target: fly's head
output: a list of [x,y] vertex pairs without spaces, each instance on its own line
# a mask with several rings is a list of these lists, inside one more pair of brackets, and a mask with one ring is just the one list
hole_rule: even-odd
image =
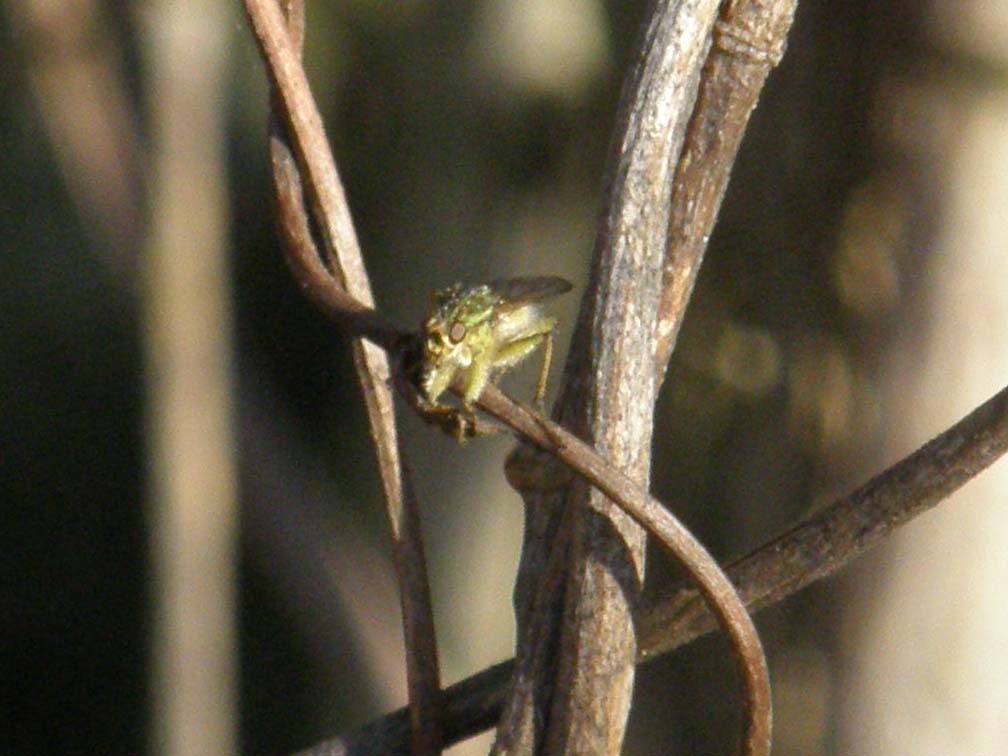
[[496,295],[488,286],[479,286],[464,290],[458,284],[433,294],[430,311],[422,329],[422,358],[420,376],[420,387],[426,399],[434,405],[439,397],[461,375],[470,369],[474,361],[486,352],[493,332],[489,324],[498,300]]

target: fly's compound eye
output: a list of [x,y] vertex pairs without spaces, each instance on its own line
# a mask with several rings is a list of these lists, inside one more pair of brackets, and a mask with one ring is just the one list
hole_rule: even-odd
[[452,344],[458,344],[463,340],[466,334],[466,329],[465,325],[459,322],[454,322],[450,329],[448,335]]

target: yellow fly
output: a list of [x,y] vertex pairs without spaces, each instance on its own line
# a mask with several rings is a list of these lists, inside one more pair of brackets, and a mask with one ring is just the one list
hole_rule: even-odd
[[422,357],[420,387],[426,399],[435,407],[439,407],[437,400],[448,387],[456,386],[462,393],[463,412],[472,417],[472,406],[488,383],[498,374],[522,361],[543,343],[544,353],[535,396],[536,404],[542,404],[552,356],[553,334],[558,320],[542,308],[542,303],[571,289],[571,283],[559,277],[516,277],[465,288],[458,284],[434,293],[430,310],[422,328]]

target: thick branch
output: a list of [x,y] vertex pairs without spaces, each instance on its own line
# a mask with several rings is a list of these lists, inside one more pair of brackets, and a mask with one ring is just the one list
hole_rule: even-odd
[[[592,270],[566,368],[559,417],[568,426],[646,490],[648,478],[653,408],[656,389],[654,362],[657,334],[650,324],[659,305],[673,166],[681,146],[718,5],[717,0],[658,2],[644,30],[637,65],[624,87],[607,178],[606,208],[601,219]],[[608,754],[620,751],[631,696],[636,644],[633,617],[637,609],[644,558],[644,533],[597,488],[577,485],[552,493],[523,490],[526,507],[526,540],[515,596],[519,632],[514,689],[499,726],[495,753],[574,752]],[[769,712],[753,710],[760,700],[769,705],[768,693],[748,702],[753,716],[764,718],[768,748]]]

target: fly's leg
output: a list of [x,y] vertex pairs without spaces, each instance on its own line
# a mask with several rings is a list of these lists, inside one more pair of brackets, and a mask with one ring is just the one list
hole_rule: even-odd
[[493,366],[483,353],[474,358],[461,386],[463,391],[462,398],[463,410],[473,417],[473,405],[478,399],[490,379]]
[[507,428],[478,417],[471,406],[463,405],[459,407],[455,407],[438,403],[434,404],[415,404],[427,422],[438,427],[443,431],[454,438],[460,443],[464,443],[470,438],[478,436],[491,435],[507,432]]
[[552,329],[545,334],[544,339],[543,359],[537,383],[535,398],[535,405],[541,410],[543,407],[544,397],[552,359],[553,347],[553,331]]
[[552,359],[553,345],[553,332],[557,322],[555,318],[544,318],[539,330],[528,336],[511,342],[498,351],[494,359],[494,369],[503,369],[516,365],[532,353],[541,343],[544,347],[543,360],[538,377],[534,403],[541,409],[544,397]]
[[478,435],[477,424],[477,418],[470,404],[463,402],[461,408],[455,412],[455,418],[456,424],[454,430],[454,434],[458,443],[463,444],[470,437]]

